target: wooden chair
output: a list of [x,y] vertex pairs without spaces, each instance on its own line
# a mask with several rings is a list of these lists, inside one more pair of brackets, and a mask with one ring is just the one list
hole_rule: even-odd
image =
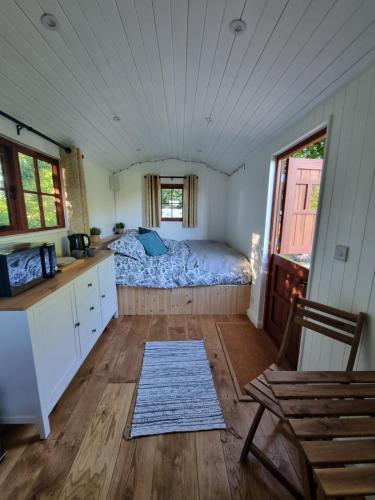
[[[350,346],[349,358],[346,367],[346,371],[352,371],[354,364],[366,315],[364,313],[354,314],[298,297],[294,295],[292,299],[287,322],[281,346],[277,357],[276,364],[271,365],[267,370],[284,370],[283,365],[292,334],[294,325],[304,327]],[[253,453],[263,464],[296,498],[307,498],[298,491],[280,472],[264,453],[254,444],[253,440],[264,412],[266,409],[284,421],[286,420],[263,374],[245,385],[246,392],[260,404],[255,416],[244,444],[240,459],[241,462],[245,461],[249,452]],[[305,471],[307,479],[311,484],[311,471]]]

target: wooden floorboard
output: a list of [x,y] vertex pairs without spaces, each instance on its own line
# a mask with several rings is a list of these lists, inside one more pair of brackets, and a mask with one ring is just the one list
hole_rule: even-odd
[[[55,498],[82,498],[135,499],[237,500],[291,499],[289,495],[260,463],[250,455],[246,463],[240,464],[239,457],[248,428],[257,408],[257,402],[239,402],[217,332],[216,323],[249,322],[245,316],[237,315],[194,316],[190,315],[127,316],[113,320],[77,374],[50,416],[52,433],[48,440],[40,441],[35,426],[7,426],[4,438],[9,457],[0,467],[0,500]],[[132,440],[126,440],[127,414],[131,415],[130,388],[135,392],[141,368],[145,340],[183,340],[204,338],[215,384],[228,430],[151,436]],[[255,441],[277,463],[284,474],[298,486],[299,468],[296,452],[285,433],[279,434],[279,422],[267,413]],[[248,354],[251,363],[251,349]]]

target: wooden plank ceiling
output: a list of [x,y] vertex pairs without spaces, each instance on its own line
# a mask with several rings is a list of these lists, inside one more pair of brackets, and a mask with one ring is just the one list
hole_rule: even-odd
[[[135,162],[171,157],[203,162],[228,174],[250,156],[251,151],[286,124],[293,121],[375,60],[375,0],[95,0],[0,0],[0,109],[61,141],[79,145],[90,160],[111,170],[123,169]],[[44,12],[55,14],[60,28],[52,32],[41,25],[40,18]],[[229,21],[241,17],[247,24],[247,30],[235,37],[229,29]],[[114,121],[113,116],[121,116],[121,121]]]

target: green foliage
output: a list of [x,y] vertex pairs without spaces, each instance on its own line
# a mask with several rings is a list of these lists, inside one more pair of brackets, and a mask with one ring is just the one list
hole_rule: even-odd
[[100,235],[102,231],[101,230],[101,229],[97,227],[94,227],[90,228],[90,235]]
[[325,139],[323,139],[311,145],[310,145],[303,149],[297,152],[292,155],[293,158],[298,158],[319,159],[323,159],[324,157],[325,145]]
[[40,183],[41,192],[50,194],[54,194],[54,187],[53,176],[52,165],[49,163],[44,161],[38,160],[38,167]]
[[119,222],[115,224],[115,228],[118,229],[123,229],[125,228],[125,224],[123,222]]
[[[38,188],[35,171],[34,158],[28,155],[22,153],[18,153],[23,189],[27,191],[32,191],[32,193],[24,193],[28,225],[29,228],[33,229],[41,227],[41,217],[39,199],[41,197],[45,222],[45,227],[53,227],[58,224],[56,204],[54,195],[55,191],[53,177],[52,165],[45,161],[37,160],[37,167],[38,169],[40,192]],[[49,193],[42,195],[39,193]]]
[[9,213],[6,196],[5,191],[1,190],[0,191],[0,227],[3,226],[8,226],[10,223]]
[[58,223],[56,209],[56,205],[54,196],[43,195],[42,197],[43,205],[43,209],[44,213],[45,223],[47,227],[52,227],[57,225]]
[[317,210],[318,208],[319,197],[320,189],[320,185],[318,184],[314,184],[312,187],[310,199],[309,204],[309,209],[312,210]]
[[164,218],[182,218],[183,194],[183,188],[171,188],[165,187],[161,189],[161,194],[162,216]]
[[39,202],[38,195],[33,193],[25,193],[24,195],[25,201],[28,226],[31,229],[35,229],[41,227],[41,220]]
[[34,164],[34,160],[32,157],[22,153],[18,153],[20,167],[22,180],[23,189],[36,192],[37,190],[35,173]]

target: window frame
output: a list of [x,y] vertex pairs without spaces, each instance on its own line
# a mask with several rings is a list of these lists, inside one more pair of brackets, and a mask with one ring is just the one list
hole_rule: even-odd
[[183,206],[184,192],[184,184],[182,183],[176,183],[172,184],[164,183],[160,185],[160,204],[161,213],[160,218],[161,222],[181,222],[183,221],[183,217],[164,217],[162,216],[163,210],[162,197],[162,193],[163,189],[178,189],[182,191],[182,204]]
[[[33,233],[58,229],[65,228],[65,219],[63,202],[62,181],[62,177],[59,162],[56,158],[52,157],[30,148],[1,137],[0,138],[0,147],[4,148],[7,154],[7,161],[4,169],[6,190],[8,195],[8,204],[11,221],[11,225],[0,229],[0,237],[12,235]],[[23,188],[19,158],[18,153],[24,154],[33,158],[36,183],[38,199],[42,227],[28,228],[28,222],[24,194],[31,191]],[[53,194],[43,192],[40,187],[38,168],[37,164],[38,160],[47,162],[52,165],[52,174],[55,193]],[[53,197],[55,201],[57,221],[57,225],[51,226],[45,226],[44,209],[42,199],[43,194]]]

